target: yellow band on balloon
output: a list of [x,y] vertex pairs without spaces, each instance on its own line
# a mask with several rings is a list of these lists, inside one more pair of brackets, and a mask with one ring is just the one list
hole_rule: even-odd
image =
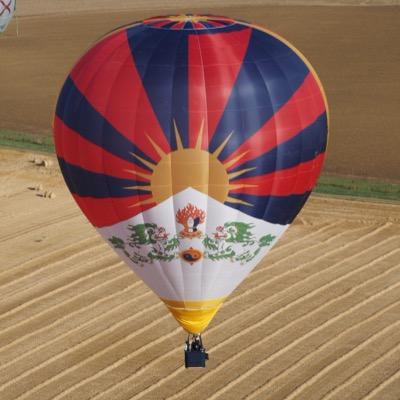
[[197,334],[201,333],[208,325],[222,304],[226,297],[208,300],[187,300],[179,301],[166,299],[162,298],[161,300],[165,303],[167,307],[178,322],[188,333]]

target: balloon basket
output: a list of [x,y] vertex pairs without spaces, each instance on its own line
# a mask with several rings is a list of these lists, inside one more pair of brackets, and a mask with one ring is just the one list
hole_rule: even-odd
[[189,335],[186,342],[184,351],[185,359],[185,368],[191,368],[196,367],[205,368],[206,362],[209,358],[208,354],[203,346],[201,335],[196,335],[196,334],[191,337]]

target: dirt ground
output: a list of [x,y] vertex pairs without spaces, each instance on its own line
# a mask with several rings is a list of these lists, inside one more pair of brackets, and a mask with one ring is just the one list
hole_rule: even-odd
[[[0,399],[5,400],[95,400],[172,399],[349,400],[398,400],[400,391],[400,209],[398,205],[327,198],[314,196],[278,245],[226,302],[204,335],[211,359],[206,370],[185,370],[182,365],[184,333],[162,304],[116,256],[84,218],[67,191],[54,160],[50,168],[38,166],[32,160],[41,160],[44,156],[10,150],[0,150],[0,252],[2,259],[0,274]],[[45,191],[55,192],[55,199],[43,197]],[[42,190],[32,190],[41,183]]]
[[[193,6],[193,0],[134,0],[112,0],[57,0],[57,3],[53,0],[18,0],[18,15],[25,16],[44,15],[65,13],[72,14],[78,12],[109,11],[116,11],[138,9],[142,10],[144,9],[151,10],[185,8]],[[255,6],[272,6],[274,5],[287,6],[379,6],[400,5],[400,0],[226,0],[222,2],[219,0],[201,0],[202,7],[210,7],[221,6],[221,4],[240,7]]]
[[[316,68],[326,89],[331,111],[331,131],[325,172],[400,180],[399,137],[400,115],[397,108],[400,103],[400,48],[397,43],[400,32],[400,7],[340,7],[250,6],[228,6],[229,2],[223,2],[224,7],[207,6],[189,8],[174,6],[175,2],[167,2],[168,6],[156,6],[156,1],[150,1],[147,9],[140,9],[144,2],[139,2],[134,9],[116,12],[86,12],[81,14],[23,17],[14,20],[6,34],[0,38],[0,128],[46,134],[50,133],[55,102],[63,81],[76,60],[94,41],[117,26],[154,15],[190,12],[223,14],[261,24],[284,36],[301,50]],[[54,1],[36,0],[43,10],[54,11]],[[21,7],[25,13],[32,12],[33,1],[22,0]],[[73,2],[63,0],[58,2],[62,11],[65,4],[81,4],[82,8],[90,2]],[[121,6],[127,2],[120,0]]]

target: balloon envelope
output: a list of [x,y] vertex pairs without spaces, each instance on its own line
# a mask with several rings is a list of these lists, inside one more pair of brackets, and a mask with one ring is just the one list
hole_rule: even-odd
[[202,332],[222,303],[274,245],[301,209],[315,184],[323,163],[327,138],[327,119],[326,102],[320,82],[310,65],[293,46],[270,31],[224,17],[202,16],[176,16],[152,18],[115,31],[101,40],[81,58],[66,80],[57,104],[54,128],[57,155],[64,178],[74,198],[89,220],[122,258],[165,303],[179,323],[190,333]]
[[16,6],[16,0],[0,0],[0,33],[5,31],[15,12]]

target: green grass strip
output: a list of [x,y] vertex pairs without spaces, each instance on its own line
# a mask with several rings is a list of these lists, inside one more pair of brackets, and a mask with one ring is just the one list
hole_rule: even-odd
[[54,153],[54,145],[52,137],[48,135],[44,136],[35,135],[27,133],[18,132],[7,130],[0,130],[0,146],[4,146],[16,148],[34,150],[43,152]]
[[368,179],[341,177],[326,175],[322,175],[319,180],[314,192],[324,194],[351,196],[389,200],[395,200],[400,201],[400,184],[396,183],[384,182],[373,179]]
[[[348,196],[400,201],[400,184],[396,183],[384,182],[373,179],[366,179],[342,177],[327,175],[320,176],[320,178],[314,192],[324,194]],[[4,146],[25,149],[34,150],[43,152],[54,153],[54,144],[51,136],[41,136],[25,133],[6,130],[0,130],[0,146]]]

